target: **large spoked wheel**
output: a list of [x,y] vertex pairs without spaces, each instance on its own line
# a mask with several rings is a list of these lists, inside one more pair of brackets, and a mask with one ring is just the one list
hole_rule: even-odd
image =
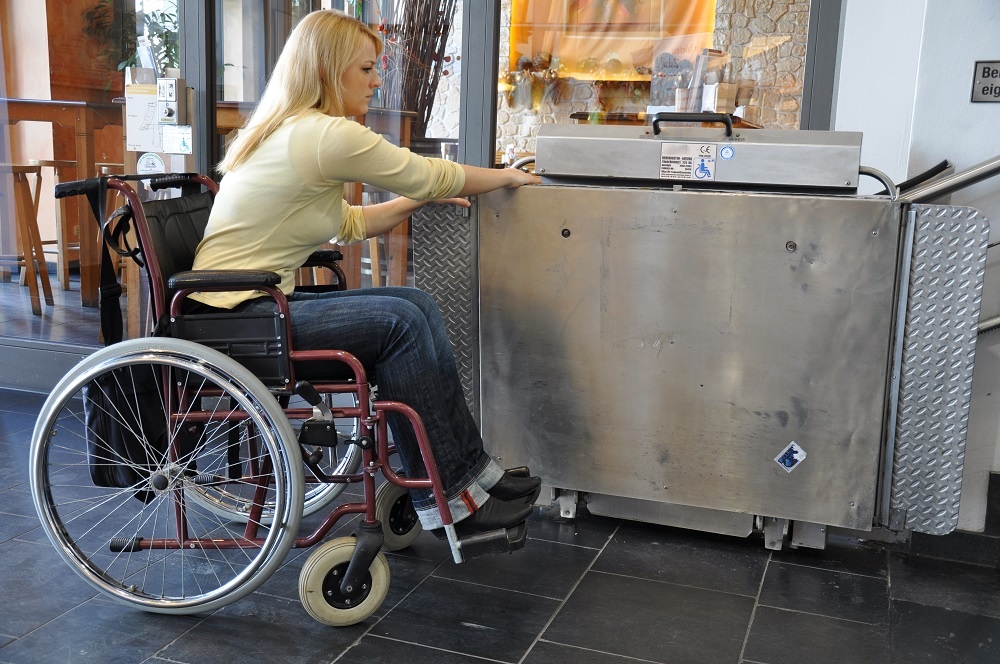
[[[321,459],[318,463],[320,470],[328,476],[354,474],[359,468],[361,460],[361,448],[345,442],[357,437],[358,424],[356,420],[336,420],[337,439],[344,442],[335,447],[320,448]],[[193,487],[187,497],[220,517],[236,522],[246,522],[253,503],[238,493],[229,492],[225,486],[212,487]],[[349,484],[343,483],[309,481],[312,472],[307,466],[304,470],[304,498],[302,515],[307,516],[324,509],[346,489]],[[269,525],[273,517],[273,504],[266,503],[259,519],[260,523]],[[234,444],[242,446],[246,444],[240,440],[246,436],[242,430],[234,429],[227,434],[234,437]]]
[[301,602],[310,616],[322,623],[333,626],[346,626],[361,622],[374,613],[384,600],[388,591],[390,579],[389,568],[383,553],[379,552],[359,587],[346,594],[341,591],[340,585],[356,547],[356,539],[352,537],[343,537],[324,542],[309,556],[300,573],[299,582],[299,593]]
[[388,551],[396,551],[409,547],[422,531],[422,527],[419,521],[408,490],[404,488],[386,481],[377,488],[375,497],[376,505],[376,518],[382,523],[383,537],[383,548]]
[[[98,351],[81,362],[57,385],[43,407],[31,440],[30,481],[33,501],[46,534],[69,565],[92,586],[111,597],[153,612],[183,614],[214,610],[249,594],[279,567],[293,543],[301,517],[303,498],[302,460],[290,426],[275,398],[249,371],[231,359],[207,347],[179,339],[155,338],[126,341]],[[194,493],[222,490],[255,504],[248,524],[234,523],[186,498]],[[123,455],[107,444],[107,423],[141,434],[144,455]],[[83,394],[86,385],[91,404],[100,403],[100,396],[116,391],[126,396],[103,404],[101,422],[84,416]],[[134,387],[144,381],[152,385],[154,409],[150,410],[148,397],[140,404]],[[271,511],[270,527],[258,517],[266,504]],[[102,479],[112,470],[129,482]]]

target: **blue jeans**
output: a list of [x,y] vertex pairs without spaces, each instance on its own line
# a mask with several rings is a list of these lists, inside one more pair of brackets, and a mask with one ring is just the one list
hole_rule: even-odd
[[[367,370],[370,383],[378,385],[378,398],[402,402],[413,408],[423,421],[455,523],[463,519],[488,499],[487,491],[502,477],[503,469],[484,451],[482,438],[467,405],[454,356],[437,304],[429,294],[413,288],[389,287],[317,293],[296,293],[288,297],[291,314],[293,348],[301,350],[341,349],[355,355]],[[405,417],[390,412],[388,421],[403,469],[409,477],[427,477],[414,432]],[[423,527],[432,529],[443,525],[430,490],[410,491]],[[298,367],[295,374],[302,379],[334,377],[343,366]],[[276,306],[270,298],[259,298],[239,305],[234,311],[273,312]]]

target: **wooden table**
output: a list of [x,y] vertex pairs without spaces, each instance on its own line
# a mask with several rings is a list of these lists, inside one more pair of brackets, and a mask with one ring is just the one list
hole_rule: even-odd
[[[75,157],[78,179],[90,178],[97,175],[94,139],[94,132],[108,125],[122,125],[122,112],[120,104],[0,98],[0,120],[12,125],[25,121],[47,122],[64,127],[72,127],[75,132]],[[93,214],[86,196],[78,196],[73,198],[77,208],[81,227],[80,240],[80,258],[81,300],[84,307],[99,307],[100,254],[101,240],[96,221],[90,223]]]

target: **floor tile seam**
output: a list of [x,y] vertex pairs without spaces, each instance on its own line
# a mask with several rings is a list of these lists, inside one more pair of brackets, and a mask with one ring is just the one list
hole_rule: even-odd
[[549,539],[529,536],[528,539],[536,541],[562,545],[585,549],[595,551],[599,551],[603,550],[603,547],[591,546],[580,544],[576,544]]
[[560,598],[509,588],[463,579],[458,579],[446,576],[437,576],[437,568],[428,576],[433,576],[435,579],[454,582],[488,589],[515,593],[558,602],[562,601]]
[[[59,614],[49,619],[20,636],[16,637],[12,637],[14,640],[0,648],[0,654],[5,649],[23,639],[27,637],[57,620],[58,620],[100,595],[94,595],[78,603]],[[3,664],[3,660],[0,660],[0,664]]]
[[451,650],[416,642],[404,640],[382,635],[372,634],[372,638],[385,640],[408,645],[412,645],[440,652],[459,655],[460,656],[473,658],[481,661],[502,664],[511,664],[505,660],[499,660],[480,656],[464,652]]
[[532,642],[518,661],[518,664],[523,664],[526,659],[562,610],[587,575],[592,570],[594,565],[612,541],[615,535],[621,527],[621,522],[619,522],[610,534],[604,545],[587,567],[580,575],[576,582],[555,609],[541,628]]
[[904,603],[927,608],[940,609],[944,611],[969,617],[974,617],[985,618],[1000,622],[1000,614],[996,615],[991,615],[984,613],[975,613],[960,609],[951,608],[937,604],[928,604],[918,601],[908,599],[890,598],[890,612],[892,607],[892,603]]
[[997,564],[977,563],[966,561],[960,561],[952,559],[926,555],[922,554],[907,553],[906,556],[916,558],[922,560],[932,560],[938,562],[942,562],[962,565],[989,570],[997,569]]
[[865,578],[882,579],[888,580],[888,569],[885,576],[874,574],[864,574],[864,573],[833,569],[826,567],[819,566],[782,560],[774,560],[774,564],[789,565],[797,567],[801,567],[851,576],[857,576]]
[[177,660],[164,657],[155,654],[144,660],[143,659],[143,663],[152,661],[159,662],[166,662],[170,664],[188,664],[183,660]]
[[733,592],[700,586],[661,580],[646,577],[629,575],[620,573],[594,569],[594,570],[587,569],[596,574],[602,574],[635,580],[645,582],[655,583],[716,593],[737,597],[752,599],[756,596]]
[[20,543],[29,544],[47,547],[49,550],[53,549],[52,543],[47,539],[41,542],[25,539],[20,539],[24,536],[36,531],[42,527],[40,525],[27,533],[17,536],[3,544],[7,544],[16,541]]
[[844,618],[813,612],[775,606],[767,604],[759,604],[763,607],[779,611],[790,613],[795,613],[834,620],[842,622],[855,624],[875,627],[881,625],[889,623],[888,606],[885,621],[875,622],[869,622]]
[[155,657],[180,664],[184,664],[183,660],[173,660],[166,657],[160,657],[160,654],[175,644],[194,630],[203,625],[207,619],[215,615],[219,609],[217,609],[201,618],[197,618],[195,623],[174,638],[169,643],[165,644],[149,657]]
[[757,609],[760,605],[760,599],[765,579],[766,579],[769,566],[773,556],[773,551],[768,551],[767,557],[762,575],[758,585],[757,593],[754,598],[754,603],[746,629],[738,661],[742,662],[751,631],[756,615]]
[[403,595],[398,601],[386,610],[384,614],[378,617],[373,621],[371,625],[350,644],[343,649],[340,654],[331,660],[331,664],[335,664],[339,660],[354,647],[358,645],[367,636],[379,637],[371,632],[383,620],[390,615],[393,610],[400,605],[412,594],[428,580],[449,558],[446,558],[435,566],[433,570],[411,588],[411,590]]
[[654,660],[650,660],[634,657],[612,652],[583,647],[578,645],[571,644],[543,638],[539,638],[536,642],[548,643],[578,650],[613,656],[617,658],[627,659],[627,660],[652,664],[661,664]]

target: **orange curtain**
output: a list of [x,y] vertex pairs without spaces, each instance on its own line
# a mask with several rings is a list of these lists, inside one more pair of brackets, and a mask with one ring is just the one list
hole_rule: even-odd
[[698,42],[700,47],[711,47],[715,16],[715,0],[513,0],[511,28],[511,68],[515,70],[519,57],[533,58],[539,52],[550,54],[562,67],[561,75],[585,78],[618,78],[614,72],[621,66],[623,77],[629,77],[629,70],[652,66],[653,56],[660,41],[667,38],[683,36]]

